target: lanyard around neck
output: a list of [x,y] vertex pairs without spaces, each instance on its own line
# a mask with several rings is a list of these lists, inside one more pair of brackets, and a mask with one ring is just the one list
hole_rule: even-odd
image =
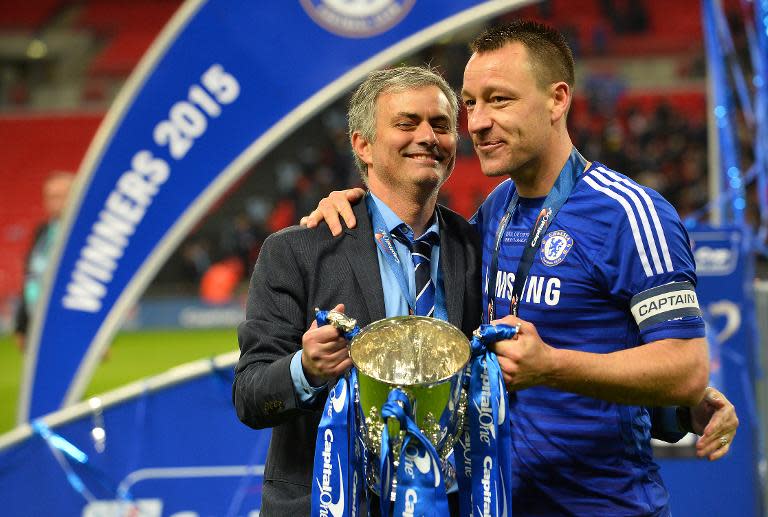
[[[545,232],[569,196],[579,176],[586,166],[586,161],[574,146],[568,159],[559,174],[552,188],[545,199],[540,212],[534,224],[531,229],[517,269],[510,304],[510,314],[517,316],[523,289],[532,265],[535,254]],[[505,214],[499,223],[494,241],[494,249],[488,275],[488,310],[486,316],[486,323],[494,320],[496,315],[495,298],[499,253],[505,231],[519,203],[519,196],[516,188]]]
[[[370,194],[365,197],[373,228],[374,238],[377,246],[382,252],[386,262],[397,281],[402,295],[408,306],[410,314],[415,314],[415,296],[411,295],[407,280],[403,271],[399,257],[395,249],[393,239],[381,214]],[[442,320],[447,321],[447,314],[440,272],[438,267],[438,277],[435,282],[435,317]]]

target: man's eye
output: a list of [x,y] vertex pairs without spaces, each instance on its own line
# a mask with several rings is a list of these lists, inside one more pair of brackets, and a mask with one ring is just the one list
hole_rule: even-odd
[[489,100],[493,103],[502,103],[507,101],[510,100],[509,98],[501,96],[494,96]]
[[472,107],[475,105],[475,100],[471,99],[465,99],[464,102],[464,104],[467,108]]

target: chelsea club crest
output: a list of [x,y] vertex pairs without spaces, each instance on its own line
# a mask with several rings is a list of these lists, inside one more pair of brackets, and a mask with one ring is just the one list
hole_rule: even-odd
[[557,230],[546,235],[541,245],[541,262],[547,266],[555,266],[562,262],[570,250],[573,244],[573,240],[569,234],[562,230]]
[[301,5],[314,21],[330,32],[343,36],[357,38],[369,37],[384,32],[401,21],[414,5],[415,0],[300,0]]

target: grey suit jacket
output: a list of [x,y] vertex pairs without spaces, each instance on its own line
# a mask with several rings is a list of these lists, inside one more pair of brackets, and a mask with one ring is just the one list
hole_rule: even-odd
[[[376,248],[365,202],[353,208],[357,219],[357,229],[346,229],[341,236],[333,238],[325,226],[314,230],[292,227],[271,235],[264,243],[251,279],[246,319],[237,329],[241,355],[237,365],[233,390],[233,399],[239,420],[253,428],[273,428],[265,470],[261,515],[309,515],[312,471],[317,428],[327,393],[321,394],[310,408],[299,402],[290,373],[291,358],[301,347],[302,336],[314,320],[314,308],[329,309],[344,302],[347,315],[356,318],[361,327],[386,316]],[[438,207],[441,227],[440,262],[449,321],[469,335],[479,326],[481,316],[480,243],[477,234],[461,216],[443,207]]]

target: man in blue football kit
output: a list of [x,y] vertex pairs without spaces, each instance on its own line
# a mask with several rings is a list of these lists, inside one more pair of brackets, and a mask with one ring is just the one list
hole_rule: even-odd
[[674,209],[659,195],[599,163],[586,161],[574,148],[567,131],[566,118],[572,99],[573,57],[561,34],[531,22],[492,28],[472,42],[473,53],[465,69],[462,97],[467,110],[468,126],[484,175],[510,177],[485,200],[474,220],[483,237],[484,318],[522,327],[518,337],[497,343],[495,348],[511,397],[515,477],[513,506],[517,515],[592,515],[601,512],[611,515],[669,515],[668,496],[650,449],[650,420],[646,406],[695,405],[702,399],[708,380],[708,357],[703,324],[695,292],[695,265],[686,233]]
[[[495,346],[510,396],[515,474],[513,507],[516,515],[669,515],[668,495],[652,457],[650,445],[651,419],[648,407],[690,406],[699,429],[715,411],[732,412],[732,406],[711,406],[711,388],[704,395],[708,377],[707,345],[695,291],[695,268],[686,233],[674,209],[661,196],[600,163],[586,161],[574,148],[565,126],[574,84],[573,57],[561,34],[539,24],[518,22],[490,29],[472,43],[473,54],[465,69],[462,97],[467,111],[468,127],[485,176],[510,176],[486,199],[473,220],[483,239],[483,319],[521,326],[520,334]],[[726,452],[738,424],[734,415],[728,426],[707,426],[698,449],[714,459]],[[355,225],[346,199],[356,199],[360,192],[337,193],[309,218],[311,224],[324,217],[334,231],[337,210],[351,227]]]

